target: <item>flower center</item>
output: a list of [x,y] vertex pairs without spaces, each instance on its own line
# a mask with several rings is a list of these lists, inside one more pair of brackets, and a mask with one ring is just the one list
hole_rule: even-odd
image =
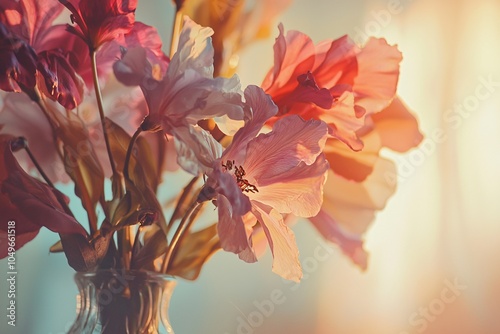
[[234,175],[236,179],[238,185],[242,191],[247,192],[256,193],[254,192],[259,192],[256,186],[252,184],[250,184],[248,180],[243,177],[246,175],[244,168],[241,165],[239,166],[236,165],[234,160],[227,160],[225,165],[222,161],[221,165],[224,167],[226,171],[233,171],[234,169]]

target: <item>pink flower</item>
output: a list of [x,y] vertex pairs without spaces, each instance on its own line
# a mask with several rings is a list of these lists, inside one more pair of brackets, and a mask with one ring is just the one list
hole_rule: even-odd
[[131,31],[135,20],[135,12],[138,0],[60,0],[58,1],[70,10],[72,14],[72,21],[76,23],[78,27],[72,26],[68,26],[68,30],[83,39],[92,50],[96,50],[103,44]]
[[[275,64],[264,80],[262,86],[266,93],[270,94],[279,108],[278,117],[287,114],[296,114],[306,119],[321,119],[329,125],[330,134],[348,145],[354,150],[362,150],[363,144],[356,133],[364,124],[364,114],[379,111],[390,103],[395,93],[399,72],[400,54],[396,47],[388,46],[385,40],[371,39],[362,50],[346,36],[333,41],[324,41],[315,46],[309,36],[297,31],[289,31],[285,38],[282,25],[279,25],[280,33],[274,46],[275,54]],[[278,119],[274,118],[269,123]]]
[[11,143],[14,138],[10,136],[0,135],[0,210],[3,218],[0,222],[0,239],[3,245],[0,250],[0,259],[7,256],[7,247],[4,247],[9,228],[8,221],[14,221],[16,225],[16,250],[34,238],[42,227],[46,227],[52,231],[62,234],[78,234],[87,237],[85,229],[70,215],[66,211],[63,203],[67,204],[67,199],[63,194],[28,175],[17,162],[12,152]]
[[326,124],[316,120],[305,121],[297,116],[284,117],[275,123],[272,131],[266,134],[257,135],[268,119],[276,114],[277,109],[269,96],[256,86],[249,86],[245,91],[246,106],[245,125],[236,134],[231,144],[213,164],[213,170],[208,173],[208,180],[199,199],[208,199],[216,197],[219,217],[218,232],[222,248],[235,253],[249,263],[257,260],[252,244],[253,230],[259,224],[263,228],[274,257],[273,271],[285,278],[298,281],[302,274],[293,233],[283,221],[282,214],[290,213],[302,217],[309,217],[317,214],[322,204],[322,190],[329,164],[321,152],[325,143],[328,131]]
[[165,133],[174,137],[177,152],[179,165],[187,171],[193,174],[198,174],[211,166],[211,157],[220,154],[221,148],[220,144],[214,140],[210,134],[197,125],[198,120],[217,118],[243,119],[243,115],[239,79],[235,76],[229,79],[223,78],[213,78],[213,48],[210,42],[210,37],[213,33],[213,29],[201,27],[185,16],[184,24],[179,40],[179,49],[172,57],[165,75],[161,80],[154,73],[155,66],[144,48],[132,48],[124,54],[122,60],[115,63],[114,70],[116,77],[123,83],[127,85],[140,85],[147,102],[149,113],[141,126],[143,130],[156,131],[161,129]]

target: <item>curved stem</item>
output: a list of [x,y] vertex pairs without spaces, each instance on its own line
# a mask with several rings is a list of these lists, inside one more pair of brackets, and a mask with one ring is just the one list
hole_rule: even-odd
[[172,214],[167,226],[167,234],[174,222],[178,217],[181,209],[184,204],[186,201],[190,192],[195,184],[199,178],[199,176],[194,176],[191,180],[184,188],[182,193],[177,203],[173,213]]
[[185,227],[183,232],[180,236],[175,248],[172,249],[172,254],[167,265],[167,269],[169,268],[173,261],[185,237],[188,235],[191,228],[199,213],[203,206],[206,202],[198,202],[198,204],[195,208],[191,213],[189,217],[189,219]]
[[[157,140],[158,144],[158,154],[157,175],[158,183],[162,183],[162,174],[165,157],[165,148],[166,150],[165,135],[161,132],[157,132],[156,135]],[[153,190],[156,192],[156,189]]]
[[93,75],[93,80],[95,91],[96,98],[103,132],[104,139],[113,175],[114,176],[118,175],[115,162],[113,158],[109,141],[105,120],[103,104],[99,81],[98,77],[96,59],[96,51],[92,50],[90,52],[90,56]]
[[129,165],[132,152],[134,146],[137,139],[143,130],[139,127],[135,132],[132,137],[131,139],[127,150],[125,159],[124,164],[123,174],[126,180],[130,180],[129,173]]
[[[189,208],[179,224],[170,244],[163,261],[161,272],[166,273],[174,251],[179,241],[181,236],[185,230],[186,223],[188,219],[200,204],[195,200],[193,200]],[[192,224],[187,224],[190,225]]]
[[39,163],[30,150],[28,145],[27,144],[24,148],[31,160],[42,177],[45,181],[50,187],[55,189],[55,187],[54,185],[43,170]]

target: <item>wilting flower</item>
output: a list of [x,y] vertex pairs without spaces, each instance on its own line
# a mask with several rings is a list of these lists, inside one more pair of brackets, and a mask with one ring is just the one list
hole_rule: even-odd
[[78,26],[68,26],[69,31],[75,34],[84,40],[91,50],[96,50],[104,43],[112,40],[131,31],[135,20],[135,12],[137,4],[137,0],[62,0],[58,1],[70,10],[72,14],[71,19]]
[[[78,234],[87,237],[86,231],[65,209],[67,199],[63,194],[28,175],[17,162],[10,146],[15,137],[0,135],[0,209],[3,218],[0,222],[0,240],[4,241],[7,237],[8,229],[8,221],[14,221],[16,225],[16,242],[15,249],[18,249],[34,238],[43,226],[53,231],[61,234]],[[0,258],[7,257],[7,247],[1,247],[0,252]]]
[[[57,48],[50,50],[46,48],[46,41],[51,38],[56,39],[63,43],[64,32],[58,31],[57,26],[52,26],[53,21],[63,9],[57,2],[46,0],[37,1],[29,0],[16,1],[0,0],[1,15],[0,36],[2,47],[0,51],[0,58],[3,59],[1,77],[2,89],[7,91],[26,92],[31,98],[35,98],[33,90],[36,82],[40,83],[41,90],[49,97],[61,103],[65,108],[73,109],[80,103],[83,97],[83,82],[69,62],[68,55]],[[41,78],[37,78],[37,70],[39,71]]]
[[276,114],[277,109],[269,96],[256,86],[249,86],[245,91],[246,106],[245,125],[235,135],[233,141],[220,157],[213,160],[213,170],[208,173],[208,179],[199,200],[216,198],[219,216],[218,231],[223,249],[236,253],[246,262],[253,262],[257,260],[252,245],[252,230],[259,223],[264,231],[274,257],[273,271],[285,278],[298,281],[302,274],[293,232],[283,221],[282,214],[290,213],[302,217],[309,217],[317,214],[322,204],[322,190],[329,164],[321,153],[327,136],[327,127],[325,123],[317,120],[305,121],[297,116],[286,117],[275,123],[272,131],[266,134],[257,135],[268,119]]
[[205,168],[210,165],[209,157],[202,148],[210,147],[213,154],[221,150],[220,145],[204,130],[196,125],[198,121],[209,118],[226,117],[232,119],[243,119],[239,79],[235,76],[229,79],[221,78],[213,78],[213,48],[210,42],[210,37],[213,33],[212,29],[204,28],[185,17],[184,24],[179,41],[179,49],[172,57],[165,75],[160,81],[153,71],[155,67],[148,58],[147,50],[143,48],[132,48],[124,54],[122,59],[114,64],[115,76],[123,83],[129,85],[140,85],[148,104],[149,112],[142,125],[142,129],[152,131],[160,130],[174,137],[180,165],[190,173],[197,174]]
[[11,91],[18,92],[31,90],[35,85],[36,81],[35,77],[36,73],[37,57],[33,49],[23,40],[15,36],[8,31],[4,24],[0,22],[0,53],[0,89],[7,91]]

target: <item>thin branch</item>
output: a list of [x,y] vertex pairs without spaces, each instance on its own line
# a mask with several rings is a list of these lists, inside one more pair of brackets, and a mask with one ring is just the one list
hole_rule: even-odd
[[135,132],[132,137],[129,144],[126,154],[124,165],[123,174],[126,180],[130,180],[129,173],[129,167],[131,155],[136,141],[142,131],[143,130],[139,127]]
[[165,256],[163,260],[163,263],[160,271],[166,273],[174,251],[179,241],[181,236],[185,229],[188,219],[193,213],[200,204],[197,200],[193,200],[188,210],[184,216],[179,224],[170,244]]
[[118,175],[115,162],[113,158],[109,141],[105,120],[104,112],[103,103],[98,76],[96,60],[96,51],[92,50],[90,52],[90,56],[93,75],[93,79],[96,98],[102,127],[103,131],[104,139],[111,167],[113,174],[113,176]]

